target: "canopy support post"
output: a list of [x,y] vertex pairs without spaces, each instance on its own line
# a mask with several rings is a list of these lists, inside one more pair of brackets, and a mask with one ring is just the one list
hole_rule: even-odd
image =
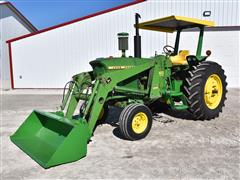
[[180,38],[180,34],[182,30],[183,29],[178,29],[177,32],[175,43],[174,51],[174,55],[177,55],[178,53],[179,46]]
[[204,28],[204,26],[200,27],[199,26],[200,31],[199,36],[197,50],[196,55],[197,57],[201,57],[201,54],[203,42]]

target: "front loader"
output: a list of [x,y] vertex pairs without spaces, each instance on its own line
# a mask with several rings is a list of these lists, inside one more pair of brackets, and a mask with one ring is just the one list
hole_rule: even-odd
[[[35,110],[31,113],[25,121],[11,137],[11,141],[42,166],[42,167],[47,168],[61,164],[76,161],[87,155],[87,146],[97,124],[103,121],[107,114],[109,106],[115,106],[123,108],[119,118],[119,127],[122,134],[127,140],[138,140],[146,137],[150,130],[152,125],[152,112],[149,107],[156,101],[160,101],[165,103],[172,109],[181,111],[182,110],[188,110],[193,120],[209,120],[217,117],[222,110],[226,96],[226,77],[220,65],[214,62],[205,60],[210,56],[211,52],[207,51],[205,56],[201,55],[204,29],[205,26],[214,26],[213,22],[178,16],[171,16],[142,23],[139,23],[140,14],[136,14],[136,34],[134,38],[134,57],[126,57],[126,50],[128,50],[128,33],[119,33],[119,48],[122,52],[122,57],[117,57],[99,58],[90,62],[93,70],[89,72],[84,72],[73,76],[71,81],[67,83],[64,89],[64,94],[60,110],[56,112],[43,112]],[[139,34],[139,29],[152,30],[171,33],[176,31],[176,39],[174,47],[167,45],[163,48],[164,54],[160,55],[155,54],[153,58],[141,58],[141,38]],[[190,54],[189,50],[179,50],[180,35],[182,31],[189,28],[199,28],[199,34],[196,54]],[[78,110],[78,115],[75,115],[76,109],[81,104]],[[66,87],[68,87],[68,91],[65,93]],[[154,107],[159,109],[162,107]]]

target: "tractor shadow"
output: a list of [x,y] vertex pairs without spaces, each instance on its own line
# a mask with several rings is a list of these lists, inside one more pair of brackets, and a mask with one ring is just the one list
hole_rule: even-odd
[[126,140],[122,134],[119,127],[118,123],[119,121],[119,117],[123,109],[124,108],[120,108],[111,106],[110,105],[108,115],[104,123],[104,124],[108,124],[112,126],[113,128],[114,126],[113,132],[112,130],[113,135],[120,139]]
[[172,117],[181,119],[186,120],[193,120],[191,114],[186,110],[175,110],[171,109],[169,105],[166,104],[159,101],[157,101],[150,105],[150,108],[153,113],[153,115],[160,114],[158,113],[163,113]]
[[[181,119],[186,120],[192,120],[191,117],[191,115],[186,111],[181,111],[173,110],[167,105],[163,103],[159,102],[152,103],[149,107],[153,113],[153,120],[159,121],[159,119],[164,118],[160,115],[158,114],[163,113],[172,117]],[[123,109],[124,108],[119,108],[111,106],[109,108],[108,117],[107,115],[105,122],[102,124],[108,124],[114,127],[114,128],[112,132],[114,136],[121,139],[126,140],[122,134],[118,125],[119,117]],[[170,120],[162,122],[163,123],[170,123],[175,120]],[[158,120],[156,120],[157,118]]]

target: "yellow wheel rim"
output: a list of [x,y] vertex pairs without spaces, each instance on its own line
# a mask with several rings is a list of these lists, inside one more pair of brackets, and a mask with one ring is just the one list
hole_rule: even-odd
[[204,93],[204,98],[206,106],[210,109],[214,109],[218,107],[218,106],[221,101],[223,91],[222,82],[220,78],[217,74],[213,74],[209,76],[205,84]]
[[144,132],[147,127],[148,123],[148,118],[146,114],[142,112],[140,112],[136,114],[133,119],[132,124],[132,129],[135,133],[139,134]]

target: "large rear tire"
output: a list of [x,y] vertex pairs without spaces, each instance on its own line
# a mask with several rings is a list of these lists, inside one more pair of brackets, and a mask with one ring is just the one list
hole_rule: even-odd
[[226,81],[226,77],[224,71],[220,65],[214,62],[209,61],[205,61],[198,64],[198,65],[194,66],[189,70],[184,82],[183,91],[186,97],[187,97],[187,101],[189,106],[188,110],[192,116],[193,119],[198,120],[209,120],[218,117],[223,108],[226,97],[227,90],[226,89],[227,84]]

